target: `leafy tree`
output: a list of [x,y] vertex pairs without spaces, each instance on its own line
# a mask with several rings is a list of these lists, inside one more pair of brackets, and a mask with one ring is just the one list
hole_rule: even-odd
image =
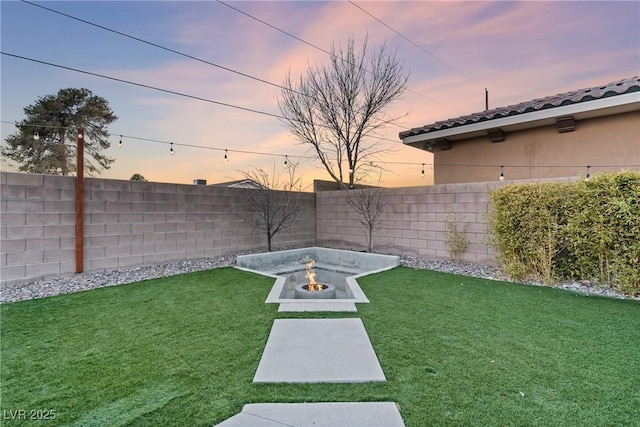
[[281,181],[279,176],[275,171],[275,165],[271,178],[266,171],[260,168],[250,171],[241,171],[242,175],[247,179],[255,183],[255,187],[245,189],[245,199],[248,205],[249,211],[244,217],[245,222],[252,227],[264,232],[267,238],[268,251],[272,251],[272,239],[278,232],[291,226],[299,217],[302,209],[300,201],[301,185],[301,180],[295,176],[296,164],[289,161],[287,180]]
[[88,89],[69,88],[60,90],[57,94],[38,98],[35,103],[24,108],[26,118],[15,124],[19,131],[7,137],[0,153],[8,159],[18,164],[20,171],[45,174],[67,175],[76,170],[75,160],[77,143],[76,137],[79,128],[84,128],[85,132],[84,142],[85,146],[85,170],[87,174],[99,173],[104,169],[108,169],[115,160],[102,154],[103,150],[109,147],[107,126],[117,119],[104,98],[95,95]]
[[147,182],[147,179],[142,175],[138,173],[136,173],[132,175],[130,179],[132,181],[136,181]]
[[405,89],[408,78],[394,53],[388,53],[385,44],[369,52],[365,38],[361,50],[356,50],[352,36],[345,49],[332,47],[330,64],[310,66],[305,75],[293,82],[290,72],[286,77],[278,101],[283,123],[300,143],[312,146],[318,158],[331,177],[343,187],[353,188],[358,176],[363,177],[375,167],[372,161],[383,149],[375,132],[401,118],[388,115],[384,109],[400,98]]

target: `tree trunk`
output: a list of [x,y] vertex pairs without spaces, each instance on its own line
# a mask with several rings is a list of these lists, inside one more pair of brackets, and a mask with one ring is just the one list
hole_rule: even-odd
[[68,152],[65,139],[66,137],[65,131],[63,128],[60,133],[60,150],[61,160],[61,173],[64,177],[69,175]]

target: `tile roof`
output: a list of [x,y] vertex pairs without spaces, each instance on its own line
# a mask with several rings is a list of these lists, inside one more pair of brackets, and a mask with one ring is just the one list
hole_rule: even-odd
[[491,120],[516,115],[595,100],[640,91],[640,77],[627,78],[601,86],[577,90],[524,102],[514,105],[489,110],[442,121],[401,132],[399,135],[401,139],[412,136]]

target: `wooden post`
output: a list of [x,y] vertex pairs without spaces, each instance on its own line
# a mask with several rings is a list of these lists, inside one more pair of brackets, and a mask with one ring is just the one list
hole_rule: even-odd
[[77,137],[77,147],[76,156],[77,160],[76,179],[76,219],[75,226],[76,248],[76,273],[83,273],[84,246],[83,243],[84,235],[83,231],[84,193],[84,129],[79,127]]

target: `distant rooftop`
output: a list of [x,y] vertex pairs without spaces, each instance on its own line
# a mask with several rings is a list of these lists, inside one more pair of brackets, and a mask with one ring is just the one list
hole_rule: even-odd
[[402,139],[409,137],[488,121],[544,110],[583,103],[640,91],[640,77],[627,78],[601,86],[587,88],[536,99],[505,107],[501,107],[438,122],[401,132],[398,136]]
[[225,182],[210,184],[210,186],[227,187],[234,188],[257,189],[262,189],[266,188],[261,184],[251,179],[240,179],[242,180],[237,180]]

